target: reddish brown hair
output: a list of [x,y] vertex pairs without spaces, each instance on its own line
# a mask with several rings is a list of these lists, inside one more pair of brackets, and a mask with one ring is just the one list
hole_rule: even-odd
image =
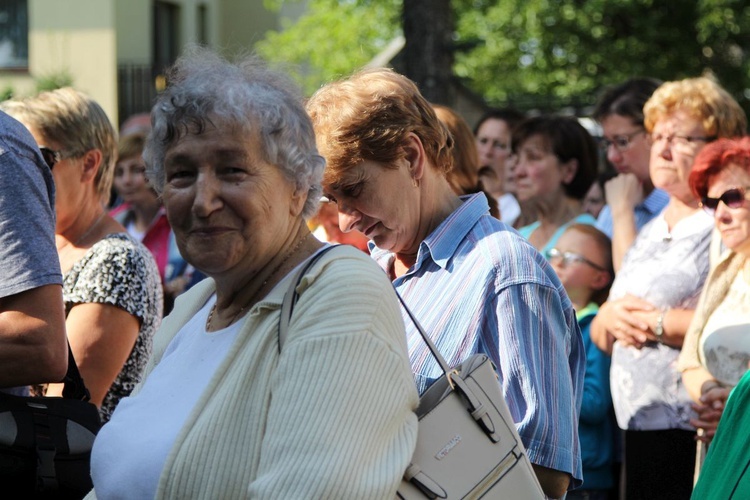
[[734,165],[741,167],[750,173],[750,137],[744,137],[733,139],[720,139],[705,146],[696,157],[689,178],[689,184],[694,194],[699,198],[707,196],[710,182],[714,177],[727,168]]
[[439,121],[432,107],[411,80],[389,69],[376,69],[357,73],[349,78],[328,84],[316,92],[308,101],[307,110],[313,120],[319,151],[327,160],[323,184],[336,184],[347,170],[365,161],[375,161],[387,168],[396,168],[395,163],[404,156],[403,146],[409,134],[413,133],[420,139],[427,157],[434,167],[443,172],[450,170],[453,164],[452,155],[453,140],[445,126]]
[[479,159],[475,143],[474,135],[465,119],[451,108],[444,105],[432,104],[438,118],[448,129],[454,141],[454,145],[452,149],[453,167],[446,172],[446,177],[454,192],[460,196],[481,192],[485,193],[490,209],[490,214],[499,220],[500,216],[497,200],[491,195],[485,191],[478,175],[479,167]]

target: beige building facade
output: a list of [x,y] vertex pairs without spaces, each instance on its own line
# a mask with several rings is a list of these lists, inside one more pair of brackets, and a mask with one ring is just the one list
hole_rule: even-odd
[[262,38],[267,30],[278,29],[282,16],[294,16],[304,3],[273,12],[266,9],[261,0],[0,0],[0,92],[21,96],[35,94],[39,79],[69,77],[74,87],[89,94],[102,105],[114,124],[118,125],[131,113],[147,111],[157,88],[163,81],[162,74],[164,67],[173,62],[187,42],[206,44],[228,53],[252,50],[254,43]]

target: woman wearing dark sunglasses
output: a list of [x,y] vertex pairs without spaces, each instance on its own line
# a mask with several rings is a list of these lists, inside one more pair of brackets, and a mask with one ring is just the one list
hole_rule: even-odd
[[692,401],[681,381],[681,373],[676,369],[677,359],[709,269],[709,250],[713,221],[699,206],[700,199],[690,189],[688,179],[696,157],[707,144],[719,137],[732,137],[744,134],[748,122],[738,103],[714,79],[693,78],[665,83],[657,89],[644,106],[644,123],[651,142],[649,169],[653,185],[669,194],[669,201],[664,210],[644,226],[625,255],[606,302],[600,309],[591,326],[591,338],[604,352],[611,352],[611,386],[613,403],[619,427],[624,430],[624,492],[627,499],[688,499],[692,489],[696,451]]
[[[63,88],[21,100],[4,101],[1,107],[29,129],[51,171],[55,186],[55,240],[62,273],[67,335],[73,353],[91,396],[91,401],[99,407],[102,420],[106,422],[122,396],[128,395],[140,378],[151,350],[152,337],[161,322],[162,298],[158,269],[147,248],[127,235],[123,227],[106,213],[103,203],[109,198],[116,152],[116,133],[104,111],[93,99],[71,88]],[[60,396],[63,384],[50,384],[46,389],[46,396]]]
[[702,200],[702,207],[714,217],[715,226],[726,250],[711,270],[684,342],[678,365],[686,388],[695,402],[699,418],[692,422],[703,434],[701,439],[708,443],[712,439],[728,395],[748,368],[750,349],[744,346],[750,324],[750,230],[750,138],[732,140],[724,139],[707,146],[698,157],[689,178],[692,191]]

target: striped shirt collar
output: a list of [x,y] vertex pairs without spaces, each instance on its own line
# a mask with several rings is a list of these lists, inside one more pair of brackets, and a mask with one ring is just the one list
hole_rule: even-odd
[[[429,258],[444,270],[447,266],[450,260],[455,254],[458,247],[481,217],[489,214],[489,206],[483,193],[478,193],[459,197],[464,202],[421,242],[415,264],[408,274],[419,268],[425,260]],[[395,256],[390,251],[379,248],[371,241],[369,244],[372,257],[378,262],[387,261],[389,269]]]

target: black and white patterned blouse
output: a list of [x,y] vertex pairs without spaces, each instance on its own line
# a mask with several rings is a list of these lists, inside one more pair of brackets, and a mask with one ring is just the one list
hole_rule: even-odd
[[134,346],[123,368],[114,381],[103,401],[100,413],[103,422],[108,421],[119,400],[128,395],[140,380],[152,348],[153,336],[160,324],[162,315],[162,291],[158,269],[152,255],[146,247],[125,233],[109,234],[91,247],[85,255],[63,276],[63,294],[67,316],[73,306],[84,303],[100,303],[113,305],[138,318],[141,327]]

